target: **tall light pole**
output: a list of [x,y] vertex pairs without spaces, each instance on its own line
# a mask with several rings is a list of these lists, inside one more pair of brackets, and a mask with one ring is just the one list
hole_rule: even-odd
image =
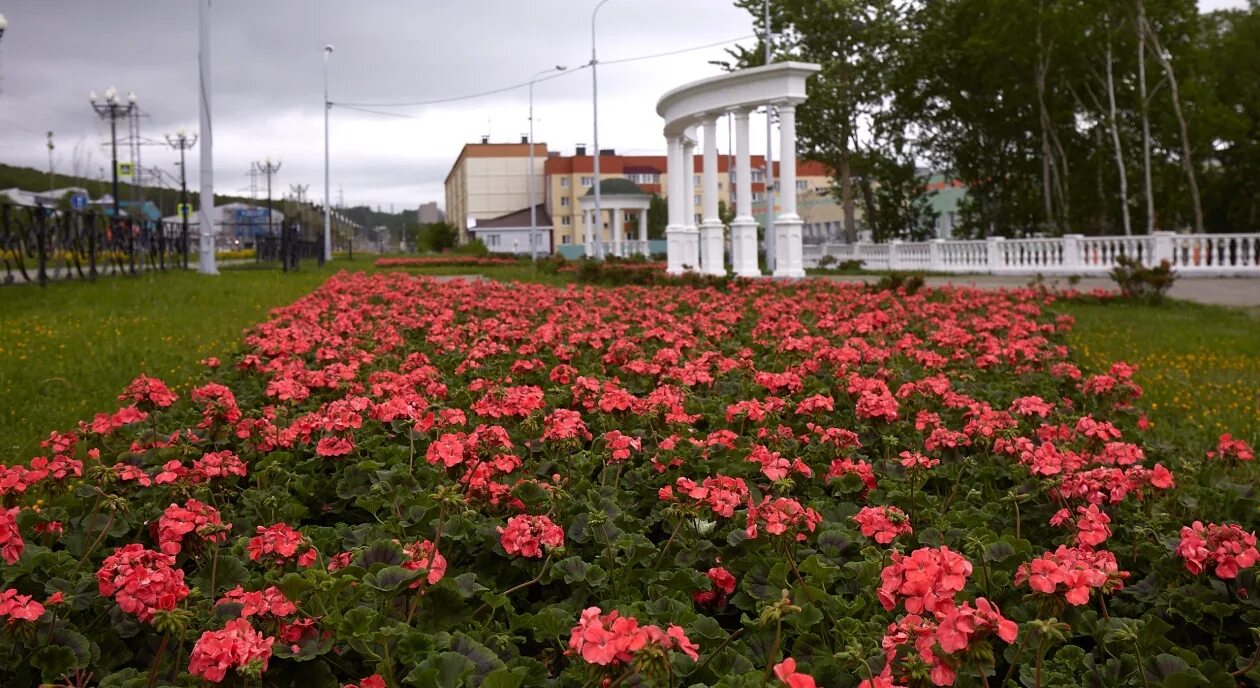
[[[774,195],[773,182],[774,178],[773,169],[772,143],[773,139],[772,124],[772,104],[766,103],[766,126],[767,146],[765,158],[766,166],[765,176],[766,186],[766,253],[768,270],[773,273],[777,259],[775,238],[773,204]],[[764,7],[764,16],[763,37],[765,61],[766,66],[770,65],[772,61],[770,0],[765,0]]]
[[[111,86],[105,93],[103,102],[98,102],[97,94],[93,91],[89,95],[89,100],[94,110],[101,118],[109,121],[110,125],[111,141],[113,209],[113,219],[115,223],[121,223],[120,192],[118,168],[116,125],[118,120],[129,117],[136,107],[136,95],[129,92],[125,104],[121,101],[115,88]],[[130,248],[133,233],[126,231]]]
[[200,139],[201,143],[200,152],[199,255],[199,273],[217,276],[214,215],[213,170],[213,136],[211,116],[210,27],[210,0],[198,0],[199,10],[199,40],[198,49],[200,106],[199,111]]
[[328,94],[328,71],[329,59],[335,48],[330,43],[324,47],[324,183],[325,196],[324,211],[324,247],[325,261],[331,261],[332,255],[331,221],[330,202],[329,123],[330,111],[332,106]]
[[599,9],[610,0],[600,0],[592,12],[591,23],[591,59],[590,64],[592,73],[593,135],[594,158],[593,163],[594,207],[595,212],[594,229],[595,244],[594,253],[596,259],[603,259],[602,244],[602,230],[603,220],[601,208],[600,173],[600,152],[598,118],[598,94],[596,40],[596,19]]
[[180,212],[182,224],[183,262],[183,268],[187,269],[188,216],[189,210],[187,193],[186,176],[185,152],[193,147],[196,143],[197,135],[188,136],[182,127],[173,138],[170,134],[165,137],[169,145],[180,152],[180,181],[181,185],[180,206]]
[[6,29],[7,29],[8,24],[7,20],[2,13],[0,14],[0,38],[2,38]]
[[535,193],[536,180],[533,125],[534,121],[533,110],[533,89],[535,81],[541,76],[555,72],[565,71],[567,67],[562,65],[558,65],[550,69],[540,71],[532,77],[529,83],[529,175],[528,179],[529,189],[530,215],[530,239],[531,259],[536,261],[538,257],[537,237],[537,219]]

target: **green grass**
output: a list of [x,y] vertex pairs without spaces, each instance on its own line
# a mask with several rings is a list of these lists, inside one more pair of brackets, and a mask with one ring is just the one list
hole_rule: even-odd
[[1076,362],[1098,370],[1118,359],[1139,366],[1136,379],[1145,391],[1140,405],[1147,411],[1155,435],[1175,444],[1202,446],[1226,432],[1254,443],[1260,440],[1260,317],[1242,310],[1173,301],[1158,306],[1127,303],[1096,304],[1072,303],[1056,307],[1076,317],[1076,325],[1069,339]]
[[190,272],[149,273],[134,277],[103,277],[95,283],[77,282],[57,283],[44,287],[24,285],[0,288],[0,400],[0,464],[27,459],[50,430],[71,427],[79,420],[119,407],[116,397],[140,371],[161,378],[182,390],[196,377],[202,358],[228,354],[238,345],[243,328],[264,319],[270,309],[287,304],[311,290],[340,268],[369,268],[369,260],[337,261],[321,269],[311,265],[288,275],[276,269],[224,269],[219,277],[206,277]]

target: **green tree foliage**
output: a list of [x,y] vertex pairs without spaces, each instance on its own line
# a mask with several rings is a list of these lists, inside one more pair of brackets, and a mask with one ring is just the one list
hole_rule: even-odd
[[413,244],[418,252],[441,252],[455,247],[458,237],[458,229],[452,224],[445,222],[419,224],[411,223],[408,228],[408,233]]
[[650,203],[648,211],[648,233],[649,239],[663,239],[665,235],[665,229],[668,223],[668,205],[665,199],[658,194],[653,194]]
[[[1260,41],[1260,2],[1252,0],[1248,9],[1199,14],[1192,0],[770,0],[774,59],[817,62],[823,70],[809,82],[810,99],[797,110],[802,156],[826,163],[835,171],[834,191],[851,219],[854,206],[861,206],[868,226],[878,238],[919,237],[931,218],[913,168],[925,165],[962,179],[969,188],[956,231],[962,235],[1103,234],[1165,230],[1254,231],[1260,214]],[[732,50],[728,69],[763,64],[762,42]],[[764,0],[734,0],[751,14],[761,36]],[[1144,150],[1150,150],[1148,198]]]

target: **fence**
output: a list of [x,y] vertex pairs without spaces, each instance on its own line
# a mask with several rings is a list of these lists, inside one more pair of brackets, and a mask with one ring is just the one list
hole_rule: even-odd
[[311,239],[301,239],[297,227],[283,226],[280,236],[267,236],[256,238],[256,262],[264,262],[279,261],[284,271],[296,269],[300,260],[315,260],[322,266],[324,262],[324,254],[322,241]]
[[1240,234],[1178,234],[1170,232],[1157,232],[1152,235],[1131,237],[1067,235],[1057,238],[1011,239],[996,237],[985,240],[933,240],[925,242],[904,242],[895,240],[885,244],[820,244],[804,246],[803,262],[806,268],[816,268],[825,255],[838,262],[859,260],[864,268],[879,270],[909,270],[948,273],[976,273],[1022,275],[1102,275],[1111,271],[1119,256],[1128,256],[1151,266],[1167,260],[1178,274],[1190,276],[1260,276],[1260,233]]
[[46,284],[53,280],[92,279],[101,274],[133,274],[145,270],[186,269],[188,262],[188,236],[182,222],[145,221],[128,218],[112,218],[96,212],[74,212],[42,207],[28,207],[0,204],[0,282],[7,284],[20,282]]

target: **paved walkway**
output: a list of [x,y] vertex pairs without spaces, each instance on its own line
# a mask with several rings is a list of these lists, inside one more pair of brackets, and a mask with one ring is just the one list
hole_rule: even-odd
[[[1207,304],[1249,308],[1260,308],[1260,278],[1231,278],[1185,277],[1177,280],[1169,292],[1171,298]],[[968,275],[952,276],[926,276],[925,281],[928,286],[972,286],[984,289],[1010,288],[1028,286],[1031,280],[1022,276]],[[1074,287],[1080,290],[1087,291],[1100,288],[1116,292],[1115,282],[1106,278],[1082,278]],[[861,275],[828,275],[823,278],[846,282],[873,283],[879,280],[879,276]],[[1047,278],[1044,283],[1050,287],[1069,288],[1067,278]]]

